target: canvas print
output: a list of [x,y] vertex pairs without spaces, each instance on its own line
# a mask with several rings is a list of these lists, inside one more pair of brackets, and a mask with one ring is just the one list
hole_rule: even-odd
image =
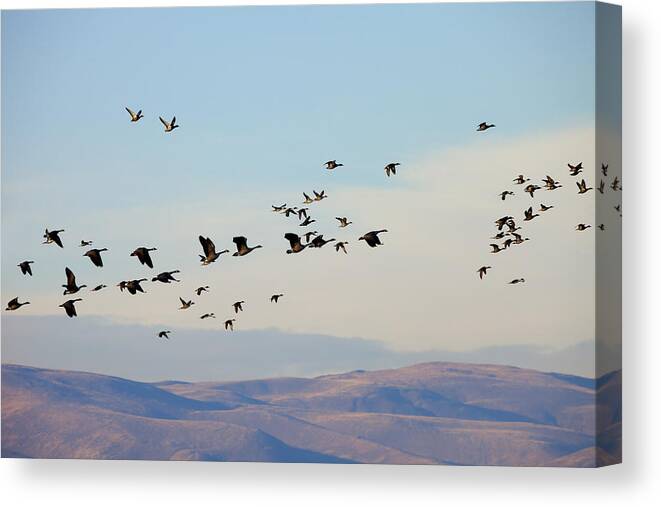
[[2,11],[2,458],[41,458],[576,467],[597,467],[621,462],[621,248],[623,177],[621,163],[621,9],[596,2],[555,2]]

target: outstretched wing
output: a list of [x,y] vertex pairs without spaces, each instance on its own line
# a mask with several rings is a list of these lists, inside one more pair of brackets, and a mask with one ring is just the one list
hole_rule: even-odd
[[242,236],[238,236],[233,238],[233,242],[236,244],[238,250],[241,250],[247,248],[247,238]]
[[73,272],[67,267],[65,267],[65,272],[67,279],[67,285],[70,286],[75,286],[76,282],[75,276]]
[[183,300],[183,298],[179,297],[180,301],[181,301],[182,305],[186,305],[186,301]]
[[171,123],[171,125],[175,125],[176,123],[176,116],[173,116]]
[[292,248],[293,248],[298,244],[300,244],[300,238],[297,234],[293,233],[286,233],[284,237],[289,241]]
[[168,124],[163,118],[159,116],[159,119],[164,126],[167,127],[168,127]]
[[125,106],[126,111],[130,114],[132,118],[136,115],[135,114],[130,108],[126,107]]

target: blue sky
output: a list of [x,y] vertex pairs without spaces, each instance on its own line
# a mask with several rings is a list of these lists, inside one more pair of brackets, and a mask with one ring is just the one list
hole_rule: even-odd
[[[157,246],[155,271],[180,268],[184,282],[176,287],[150,286],[151,294],[130,299],[115,292],[86,297],[78,312],[138,324],[200,327],[196,318],[176,312],[177,298],[210,279],[217,298],[197,307],[225,317],[230,302],[259,297],[261,317],[241,315],[243,327],[381,339],[394,349],[456,349],[493,345],[491,329],[468,325],[473,339],[449,343],[437,336],[438,325],[405,305],[435,287],[388,285],[383,273],[411,270],[421,285],[430,262],[473,275],[477,267],[447,247],[468,248],[473,239],[459,230],[418,259],[407,259],[407,220],[424,228],[445,226],[435,218],[455,213],[479,217],[488,226],[501,211],[498,203],[471,202],[457,191],[474,189],[471,171],[477,164],[484,179],[493,155],[505,169],[493,185],[507,184],[518,172],[555,170],[566,180],[566,161],[595,158],[590,131],[594,122],[594,3],[470,4],[164,9],[111,9],[2,12],[2,290],[4,299],[18,295],[32,300],[31,313],[61,315],[59,286],[64,282],[64,265],[69,265],[87,285],[153,275],[127,255],[135,246]],[[271,204],[300,205],[301,192],[325,188],[331,197],[312,210],[322,233],[351,241],[351,264],[327,250],[296,260],[284,255],[284,232],[302,230],[295,224],[268,212]],[[226,259],[204,272],[197,264],[197,234],[211,235],[220,248],[232,248],[231,237],[242,233],[266,248],[243,259]],[[590,312],[593,278],[577,279],[576,274],[594,251],[589,239],[582,254],[568,253],[557,269],[569,275],[552,295],[572,288],[587,301],[575,311]],[[418,338],[374,314],[386,302],[378,298],[394,291],[404,319],[417,319]],[[558,329],[502,333],[501,344],[549,345]],[[75,245],[84,237],[110,249],[103,271],[94,268]],[[359,250],[357,237],[367,230],[393,226],[385,249]],[[65,251],[39,244],[44,227],[64,229]],[[595,338],[591,326],[562,336],[558,345],[569,346]],[[277,290],[286,292],[292,303],[277,312],[261,301]],[[35,278],[26,280],[15,266],[23,258],[35,259]],[[157,118],[176,115],[181,128],[165,135]],[[355,227],[340,237],[333,216],[353,217]],[[464,171],[454,171],[447,195],[440,177],[450,160]],[[385,179],[382,166],[391,161],[403,162],[397,179]],[[144,110],[145,119],[132,125],[123,106]],[[475,124],[487,120],[498,125],[485,137],[475,133]],[[320,166],[334,157],[347,165],[331,174]],[[424,194],[426,176],[435,181],[439,200]],[[462,282],[439,273],[450,293]],[[465,315],[447,328],[458,333],[470,317]],[[567,212],[591,213],[588,200]],[[530,326],[544,317],[530,307]]]

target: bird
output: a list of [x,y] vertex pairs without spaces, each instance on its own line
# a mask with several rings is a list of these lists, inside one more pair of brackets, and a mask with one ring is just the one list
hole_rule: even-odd
[[498,239],[502,239],[505,235],[506,233],[501,231],[494,236],[489,239],[493,239],[496,240]]
[[348,221],[349,220],[345,217],[335,217],[339,222],[339,227],[343,228],[353,223],[354,222]]
[[91,241],[81,240],[80,245],[78,246],[82,247],[91,246],[93,243],[93,241]]
[[229,319],[224,322],[225,331],[226,330],[230,329],[229,330],[233,331],[233,323],[237,320],[235,319]]
[[278,213],[279,213],[285,210],[287,206],[286,202],[285,204],[284,204],[280,206],[276,206],[272,205],[272,211]]
[[503,248],[502,248],[497,244],[490,244],[491,248],[492,246],[492,252],[490,252],[495,254],[498,253],[503,250],[505,249]]
[[339,163],[338,164],[336,160],[330,160],[326,162],[325,163],[326,169],[331,170],[335,169],[335,168],[343,166],[345,164]]
[[109,250],[106,248],[96,249],[91,249],[84,253],[83,256],[87,256],[95,266],[99,267],[103,267],[103,261],[100,253]]
[[507,225],[509,230],[508,231],[509,234],[516,232],[516,231],[522,229],[519,227],[517,227],[514,221],[514,220],[511,219],[507,221],[506,225]]
[[315,195],[314,201],[320,201],[328,197],[325,193],[325,189],[320,192],[315,191],[317,190],[313,190],[313,194]]
[[183,310],[190,308],[193,305],[195,304],[192,300],[186,301],[180,297],[179,299],[180,299],[182,306],[181,305],[180,309]]
[[279,298],[284,296],[284,294],[273,294],[270,298],[270,302],[278,303]]
[[513,244],[518,245],[524,242],[525,241],[527,241],[531,238],[522,238],[522,236],[521,235],[516,233],[512,233],[512,235],[515,239],[512,242]]
[[341,241],[339,242],[338,242],[334,245],[337,253],[338,252],[340,251],[340,249],[346,254],[347,254],[346,245],[349,243],[346,241]]
[[480,279],[483,279],[484,276],[486,276],[488,268],[489,269],[491,269],[491,266],[481,266],[477,271],[478,274]]
[[541,180],[545,183],[545,188],[548,190],[554,190],[563,186],[561,185],[551,177],[548,174],[545,178]]
[[146,264],[149,268],[153,268],[153,263],[149,252],[158,250],[156,248],[139,247],[132,252],[129,256],[136,256],[141,264],[144,265]]
[[309,208],[300,208],[297,212],[299,220],[302,220],[303,218],[307,219],[308,217],[308,212]]
[[503,248],[506,249],[510,247],[512,245],[513,241],[510,237],[503,242]]
[[549,210],[553,208],[555,207],[553,205],[547,206],[542,203],[540,203],[540,212],[544,212]]
[[388,178],[391,174],[396,176],[396,167],[402,164],[398,163],[390,163],[383,167]]
[[539,189],[542,188],[536,185],[530,184],[525,187],[524,191],[530,194],[531,198],[535,197],[534,196],[534,192]]
[[175,270],[171,271],[167,271],[160,273],[156,276],[152,278],[152,282],[156,282],[158,281],[164,283],[171,283],[171,281],[179,282],[181,281],[177,279],[172,276],[172,275],[180,272],[179,270]]
[[23,261],[17,265],[20,269],[23,275],[29,274],[31,276],[33,275],[30,264],[35,262],[30,260],[29,260],[27,261]]
[[591,225],[583,224],[584,223],[580,223],[576,226],[576,230],[579,231],[584,231],[591,227]]
[[90,290],[94,292],[95,292],[107,287],[107,286],[103,284],[100,284],[98,285],[92,289]]
[[247,238],[243,236],[238,236],[233,238],[233,242],[235,243],[237,250],[232,256],[243,256],[248,254],[254,250],[262,247],[262,245],[257,245],[253,247],[247,247]]
[[59,235],[61,233],[65,230],[56,230],[50,231],[46,228],[43,236],[46,240],[42,244],[48,244],[53,243],[57,244],[61,248],[63,248],[63,244]]
[[380,230],[370,231],[359,238],[359,241],[364,240],[369,246],[373,248],[379,245],[383,245],[383,244],[377,234],[383,233],[387,233],[389,231],[386,229],[382,229]]
[[310,197],[307,193],[303,192],[304,199],[303,204],[312,204],[315,200]]
[[225,253],[230,253],[227,249],[216,253],[215,245],[209,237],[205,237],[200,235],[198,239],[203,249],[204,255],[199,255],[202,265],[208,265],[216,261],[221,255]]
[[587,192],[593,188],[591,187],[587,187],[587,185],[584,179],[583,178],[581,182],[576,182],[577,186],[579,190],[578,191],[579,194],[583,194]]
[[125,106],[126,111],[128,112],[131,117],[131,122],[138,122],[142,117],[143,119],[142,110],[140,110],[136,113],[129,108]]
[[306,227],[317,221],[314,219],[312,219],[308,217],[306,217],[304,221],[299,224],[299,226]]
[[483,122],[479,124],[477,128],[477,131],[485,131],[491,128],[495,127],[495,125],[493,124],[488,124],[485,122]]
[[612,189],[612,190],[616,191],[619,189],[621,189],[619,182],[619,180],[617,176],[616,175],[613,181],[610,186]]
[[[283,238],[287,239],[290,243],[290,248],[285,252],[289,254],[298,253],[305,249],[309,245],[303,245],[300,238],[297,234],[293,233],[286,233]],[[313,233],[308,233],[311,234]],[[309,243],[309,239],[308,242]]]
[[244,311],[243,310],[242,304],[245,304],[245,301],[238,301],[232,304],[233,307],[236,314],[237,313],[240,311]]
[[65,311],[68,317],[72,318],[77,316],[75,305],[76,302],[82,301],[83,300],[80,298],[68,300],[66,302],[58,306],[64,308]]
[[322,248],[324,245],[328,243],[337,240],[334,238],[332,238],[328,240],[323,239],[323,235],[317,235],[309,244],[308,246],[316,248]]
[[513,180],[514,183],[520,185],[530,181],[530,178],[524,178],[524,176],[520,174]]
[[291,215],[297,215],[297,207],[288,207],[284,212],[284,214],[287,218]]
[[598,191],[602,194],[604,193],[605,187],[605,183],[603,179],[601,180],[600,181],[600,185],[599,183]]
[[510,284],[515,284],[524,283],[525,281],[525,279],[523,278],[517,278],[519,279],[514,279],[507,283]]
[[159,331],[158,336],[160,338],[164,338],[169,340],[169,336],[168,335],[172,332],[169,330]]
[[5,310],[8,311],[13,311],[18,309],[22,306],[29,304],[31,303],[28,301],[21,303],[18,301],[18,297],[9,301]]
[[621,212],[621,205],[619,204],[615,206],[614,205],[614,209],[618,212]]
[[201,316],[200,315],[200,319],[215,318],[216,318],[214,313],[206,313]]
[[[134,295],[138,292],[145,293],[145,292],[141,286],[141,282],[146,281],[148,280],[145,278],[140,278],[142,279],[132,280],[125,282],[125,287],[131,295]],[[121,290],[121,285],[120,288]]]
[[117,287],[119,287],[121,293],[122,292],[127,288],[127,281],[122,281],[117,284]]
[[569,168],[570,175],[575,176],[577,176],[581,171],[582,173],[582,162],[579,162],[577,165],[567,164]]
[[309,243],[310,241],[310,237],[315,236],[318,234],[318,231],[309,231],[302,235],[305,239],[306,243]]
[[170,123],[166,122],[163,118],[159,116],[159,119],[164,126],[164,131],[167,132],[171,132],[175,129],[179,127],[180,126],[176,124],[176,116],[173,116],[173,117]]
[[512,219],[514,217],[508,216],[504,216],[493,222],[497,225],[499,232],[506,225],[508,221]]
[[609,168],[608,164],[601,163],[601,170],[603,175],[606,176],[607,176],[608,166]]
[[209,286],[200,286],[202,287],[198,287],[194,292],[199,296],[203,293],[201,292],[205,292],[209,290]]
[[499,194],[501,198],[501,200],[505,201],[507,196],[509,195],[514,196],[515,194],[515,193],[511,191],[505,190]]
[[77,293],[81,289],[88,286],[84,285],[77,286],[76,279],[74,273],[67,267],[65,267],[65,272],[67,279],[67,283],[61,286],[65,288],[64,295]]
[[605,225],[602,223],[603,224],[599,224],[598,228],[602,231],[606,230],[605,229]]

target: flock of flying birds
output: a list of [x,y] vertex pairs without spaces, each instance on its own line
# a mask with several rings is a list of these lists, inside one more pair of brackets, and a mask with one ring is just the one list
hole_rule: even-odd
[[[309,248],[321,248],[333,241],[336,252],[347,254],[348,241],[338,241],[334,238],[326,239],[316,231],[307,231],[301,235],[291,232],[287,233],[283,236],[289,243],[290,248],[286,250],[286,254],[297,254]],[[199,240],[203,254],[198,255],[202,266],[207,266],[215,262],[224,254],[229,253],[227,249],[218,251],[211,238],[200,235]],[[317,221],[310,216],[308,207],[288,206],[284,204],[280,206],[272,206],[273,212],[282,214],[286,217],[294,216],[301,220],[300,227],[307,227]],[[69,267],[65,267],[66,282],[63,286],[63,296],[77,294],[83,289],[88,287],[84,284],[78,285],[75,274]],[[127,291],[131,295],[145,292],[141,284],[148,281],[148,277],[121,281],[116,285],[121,292]],[[244,236],[235,236],[233,240],[236,250],[232,255],[236,257],[244,257],[263,245],[248,246],[248,239]],[[140,246],[129,255],[137,258],[141,265],[154,269],[154,264],[150,253],[158,249]],[[359,237],[357,241],[363,241],[372,248],[382,245],[379,234],[388,232],[385,228],[368,232]],[[53,244],[64,249],[61,235],[65,229],[45,230],[43,244]],[[104,267],[102,254],[108,248],[91,248],[82,254],[90,259],[93,265],[100,268]],[[168,284],[181,281],[174,277],[180,270],[162,272],[151,278],[151,282]],[[59,305],[70,318],[77,316],[76,303],[84,300],[81,297],[70,299]],[[311,196],[304,192],[302,204],[306,206],[323,200],[328,197],[324,190],[318,192],[314,190]],[[165,132],[170,133],[179,128],[175,116],[168,122],[159,116]],[[22,274],[32,276],[32,260],[26,260],[17,264]],[[17,297],[8,302],[6,311],[14,311],[31,302],[19,302]],[[137,113],[126,106],[131,122],[139,122],[144,116],[141,109]],[[389,163],[384,168],[387,178],[395,174],[400,163]],[[180,310],[188,310],[196,303],[192,300],[179,297]],[[346,217],[336,217],[339,228],[346,228],[353,223]],[[324,165],[328,171],[344,166],[335,160],[329,160]],[[236,318],[229,318],[224,321],[224,330],[233,331]],[[235,315],[243,311],[244,301],[238,301],[232,304]],[[196,288],[195,294],[199,297],[211,287],[207,285]],[[270,296],[270,302],[277,303],[285,294],[275,293]],[[78,247],[89,248],[94,242],[82,239]],[[161,330],[157,337],[169,339],[170,330]],[[104,284],[100,284],[89,290],[95,293],[108,287]],[[198,318],[203,319],[216,318],[215,313],[205,313]]]
[[[284,235],[289,244],[286,254],[299,254],[307,249],[317,249],[334,242],[335,252],[347,254],[348,240],[327,239],[316,231],[307,230],[300,234],[289,232]],[[287,217],[293,216],[300,221],[299,227],[308,227],[317,221],[311,216],[309,206],[322,201],[329,196],[323,191],[312,190],[312,196],[303,191],[303,206],[272,205],[272,211]],[[498,232],[490,239],[503,240],[503,244],[491,243],[492,253],[497,254],[507,250],[514,245],[520,245],[530,239],[522,236],[513,216],[505,215],[495,221]],[[203,253],[198,256],[202,266],[207,266],[217,261],[224,254],[231,252],[227,249],[218,251],[211,238],[200,235],[199,240]],[[233,237],[236,251],[231,255],[243,258],[263,245],[248,246],[248,239],[244,236]],[[86,285],[78,285],[74,274],[69,267],[65,267],[66,282],[63,286],[63,295],[78,294]],[[154,264],[150,253],[157,249],[140,246],[129,255],[137,258],[140,264],[153,270]],[[121,292],[126,291],[131,295],[145,292],[141,285],[147,278],[120,281],[117,285]],[[379,234],[388,233],[386,228],[367,232],[358,238],[372,248],[382,245]],[[523,190],[533,198],[542,187],[533,183],[522,175],[518,175],[513,181],[517,185],[526,185]],[[52,244],[64,248],[60,235],[65,229],[47,230],[43,234],[44,244]],[[88,257],[94,266],[103,268],[102,254],[108,248],[90,248],[83,255]],[[151,282],[168,284],[181,281],[174,277],[180,270],[162,272],[151,278]],[[554,208],[540,203],[539,213],[535,213],[532,206],[524,211],[524,222],[531,221]],[[83,298],[73,298],[59,305],[69,317],[77,317],[76,304]],[[546,191],[555,191],[563,186],[548,174],[542,182]],[[169,122],[159,116],[165,132],[170,133],[179,127],[174,116]],[[384,168],[387,178],[396,175],[399,162],[387,163]],[[15,298],[8,302],[6,310],[13,311],[29,304],[29,300],[21,303]],[[23,274],[32,276],[31,260],[26,260],[17,264]],[[584,180],[576,181],[579,196],[593,190]],[[576,177],[584,170],[581,162],[575,165],[568,164],[570,175]],[[192,300],[179,297],[180,310],[188,310],[196,303]],[[342,229],[349,227],[352,223],[346,216],[337,216],[338,227]],[[144,117],[141,109],[136,113],[127,107],[131,122],[137,122]],[[329,160],[324,165],[327,170],[333,170],[344,165],[336,160]],[[235,316],[242,312],[245,301],[236,301],[232,306]],[[236,318],[229,318],[224,321],[224,330],[233,331]],[[614,191],[623,190],[617,175],[609,186]],[[485,122],[478,124],[477,132],[485,131],[496,126]],[[477,270],[480,279],[484,278],[491,266],[484,265]],[[204,285],[194,291],[198,298],[211,287]],[[502,201],[515,194],[509,189],[499,194]],[[270,296],[270,302],[277,303],[284,294],[276,293]],[[590,224],[578,223],[576,231],[584,231],[590,228]],[[161,330],[157,337],[169,339],[170,330]],[[603,194],[607,183],[602,179],[597,190]],[[93,241],[81,240],[79,247],[90,247]],[[89,290],[95,292],[105,289],[107,285],[101,284]],[[525,278],[514,278],[509,284],[525,283]],[[215,318],[215,313],[204,313],[199,319]],[[607,177],[608,165],[602,164],[602,176]],[[621,204],[614,207],[621,217]],[[604,223],[597,227],[604,231]]]
[[[514,245],[520,245],[531,239],[524,237],[513,216],[505,215],[494,221],[498,232],[490,240],[503,240],[503,244],[495,243],[490,244],[492,254],[497,254],[505,251]],[[526,185],[522,190],[529,194],[531,198],[535,198],[535,193],[543,188],[548,191],[553,191],[563,187],[561,183],[548,175],[540,181],[545,185],[541,187],[534,183],[527,183],[531,180],[520,173],[512,182],[517,185]],[[523,222],[529,222],[540,216],[540,213],[548,212],[555,207],[541,203],[537,214],[531,205],[524,212]],[[603,195],[606,190],[606,182],[603,178],[608,178],[608,164],[601,163],[602,178],[597,189]],[[584,178],[575,182],[578,189],[578,195],[584,195],[594,189],[589,187]],[[577,165],[567,164],[570,176],[576,177],[583,172],[583,165],[581,161]],[[614,191],[621,191],[622,187],[619,178],[615,176],[609,186]],[[492,266],[484,265],[477,270],[479,278],[483,279]],[[576,231],[583,232],[592,227],[590,224],[580,223],[575,226]],[[510,190],[504,190],[499,195],[502,201],[516,194]],[[512,279],[508,284],[514,285],[526,282],[525,278],[521,277]],[[481,131],[494,126],[482,123],[477,129]],[[622,218],[621,204],[617,204],[614,208]],[[602,222],[598,227],[601,231],[605,231],[605,226]]]

